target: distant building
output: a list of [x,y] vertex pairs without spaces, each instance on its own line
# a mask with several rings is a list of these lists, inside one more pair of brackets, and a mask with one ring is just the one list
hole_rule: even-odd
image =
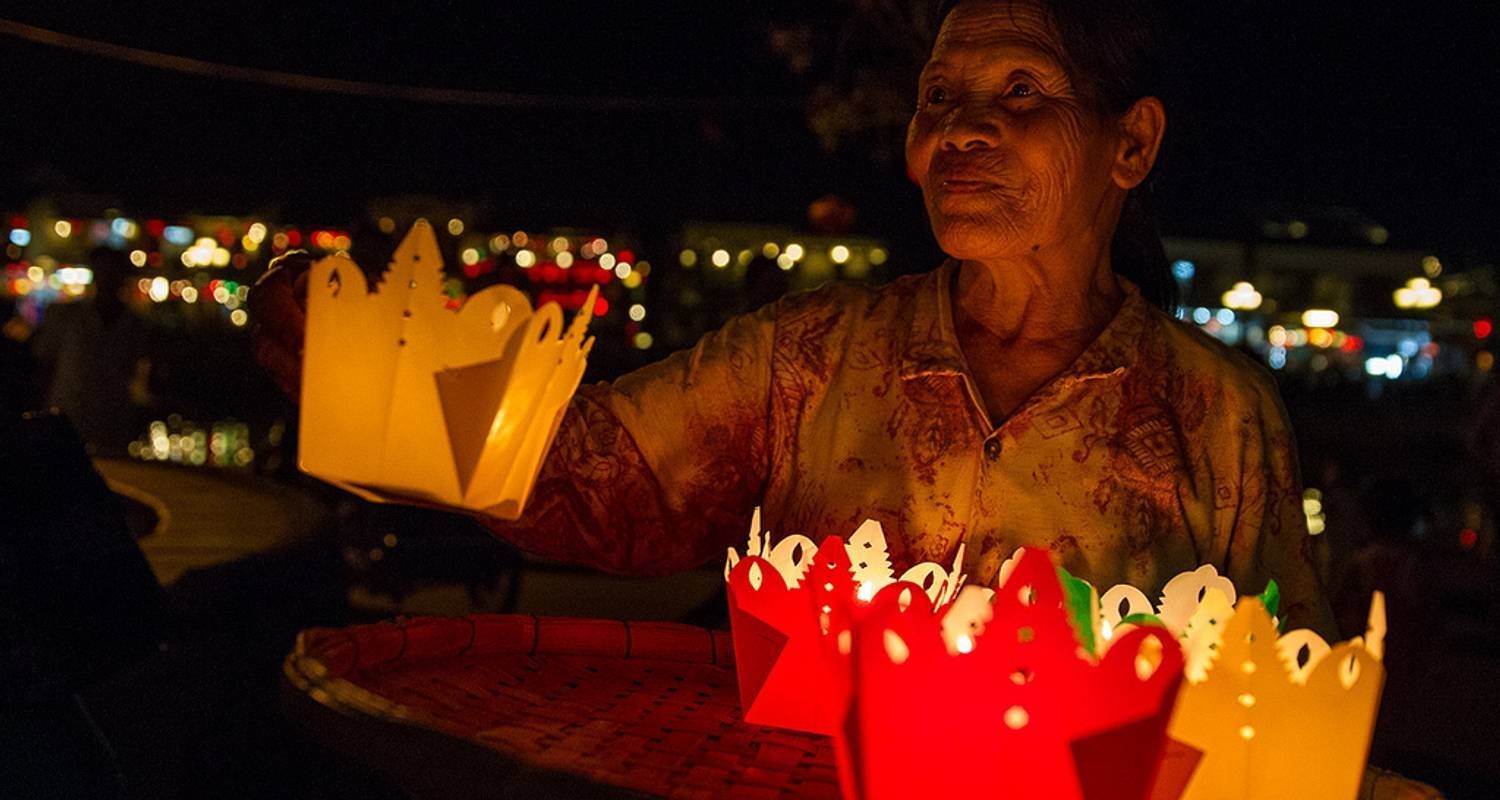
[[1494,360],[1488,348],[1496,293],[1493,267],[1470,264],[1454,271],[1436,252],[1386,247],[1387,229],[1345,209],[1335,213],[1265,216],[1240,238],[1170,237],[1164,241],[1178,283],[1182,317],[1229,343],[1254,353],[1275,369],[1341,373],[1354,379],[1408,380],[1446,373],[1489,372]]

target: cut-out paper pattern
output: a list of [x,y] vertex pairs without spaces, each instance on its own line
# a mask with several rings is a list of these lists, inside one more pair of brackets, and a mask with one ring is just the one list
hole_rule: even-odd
[[847,696],[851,627],[879,598],[887,598],[904,610],[936,619],[934,612],[949,605],[963,584],[961,544],[950,568],[924,561],[895,577],[883,531],[878,521],[866,520],[846,541],[834,535],[815,545],[807,536],[791,535],[772,545],[770,533],[762,529],[760,511],[754,510],[745,555],[730,548],[724,565],[742,709],[747,722],[825,734],[833,733],[842,718]]
[[1216,589],[1226,596],[1232,607],[1236,599],[1236,589],[1230,580],[1220,575],[1214,565],[1208,564],[1172,577],[1164,587],[1157,605],[1153,605],[1142,590],[1127,584],[1119,584],[1104,592],[1100,598],[1100,608],[1104,621],[1112,628],[1131,618],[1153,617],[1176,635],[1181,635],[1208,589]]
[[[1203,637],[1201,629],[1203,625],[1214,625],[1227,614],[1204,613],[1204,603],[1215,603],[1214,611],[1232,609],[1238,596],[1236,588],[1228,578],[1219,574],[1215,566],[1207,564],[1175,576],[1166,583],[1156,605],[1152,604],[1143,590],[1127,584],[1117,584],[1098,597],[1097,607],[1086,615],[1080,606],[1074,618],[1086,645],[1095,650],[1106,648],[1111,639],[1137,625],[1148,624],[1163,626],[1180,639],[1187,650],[1190,676],[1195,668],[1191,641],[1210,642],[1214,637]],[[1279,588],[1273,579],[1258,598],[1278,625]]]
[[1227,595],[1210,587],[1196,617],[1215,616],[1215,624],[1198,626],[1189,634],[1191,657],[1203,659],[1184,686],[1169,730],[1175,744],[1198,757],[1180,762],[1184,766],[1173,779],[1185,785],[1184,800],[1282,800],[1293,797],[1354,798],[1359,790],[1384,679],[1382,662],[1385,632],[1384,596],[1377,592],[1372,599],[1367,634],[1331,647],[1311,631],[1295,631],[1279,638],[1275,623],[1258,597],[1244,597],[1230,613]]
[[475,510],[509,520],[519,516],[568,403],[581,378],[593,339],[585,336],[594,295],[567,326],[559,307],[551,302],[533,311],[526,296],[513,287],[498,284],[475,293],[456,311],[449,308],[440,253],[431,226],[420,220],[401,242],[375,290],[369,292],[363,271],[343,253],[320,259],[310,271],[302,381],[299,465],[305,471],[369,499],[422,501]]
[[1276,616],[1280,593],[1274,579],[1259,596],[1244,596],[1210,564],[1169,579],[1155,606],[1139,588],[1118,584],[1102,594],[1094,626],[1103,652],[1138,626],[1160,625],[1178,639],[1184,654],[1186,679],[1171,729],[1173,738],[1162,772],[1157,797],[1199,800],[1255,800],[1295,796],[1354,797],[1362,772],[1383,682],[1384,597],[1378,592],[1373,596],[1367,635],[1333,647],[1314,631],[1300,628],[1282,633]]
[[881,594],[853,625],[852,682],[846,717],[836,739],[845,796],[863,799],[976,796],[1140,800],[1150,797],[1167,742],[1166,732],[1183,669],[1177,640],[1162,628],[1141,627],[1121,637],[1101,660],[1082,649],[1069,619],[1063,583],[1044,549],[1025,549],[996,592],[966,587],[942,618],[901,608],[895,595]]

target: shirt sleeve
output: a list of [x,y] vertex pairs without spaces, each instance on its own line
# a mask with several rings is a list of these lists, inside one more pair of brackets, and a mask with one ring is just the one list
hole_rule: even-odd
[[1246,593],[1259,593],[1271,578],[1277,582],[1280,594],[1280,617],[1286,620],[1285,629],[1309,628],[1333,642],[1338,632],[1324,586],[1317,569],[1302,503],[1302,485],[1296,448],[1287,415],[1273,382],[1267,376],[1256,382],[1254,405],[1241,419],[1245,432],[1239,490],[1229,548],[1228,571],[1236,586]]
[[771,356],[777,306],[772,306],[735,318],[692,348],[609,382],[582,387],[569,405],[520,521],[484,520],[494,533],[530,553],[621,574],[646,575],[668,574],[701,565],[740,538],[751,511],[761,499],[769,473],[768,441]]

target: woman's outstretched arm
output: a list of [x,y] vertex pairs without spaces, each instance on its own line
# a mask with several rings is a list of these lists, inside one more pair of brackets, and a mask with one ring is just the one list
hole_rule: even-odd
[[769,472],[768,448],[770,419],[771,355],[776,309],[775,305],[733,319],[721,329],[706,335],[696,346],[610,382],[582,387],[569,405],[521,519],[513,522],[485,518],[484,522],[498,536],[531,553],[622,574],[656,575],[689,569],[723,553],[726,546],[737,541],[754,505],[760,501]]

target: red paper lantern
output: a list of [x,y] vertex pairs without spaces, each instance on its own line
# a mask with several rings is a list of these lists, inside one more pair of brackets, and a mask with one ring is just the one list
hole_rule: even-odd
[[745,720],[758,724],[832,735],[843,720],[848,697],[851,627],[880,602],[921,617],[935,622],[934,604],[919,584],[897,580],[883,587],[869,602],[862,599],[845,542],[839,537],[827,537],[811,557],[798,582],[791,588],[772,562],[758,556],[746,556],[733,565],[728,574],[729,609],[742,707]]
[[[1143,627],[1123,635],[1098,662],[1081,649],[1065,612],[1063,590],[1046,551],[1028,548],[988,609],[981,608],[968,632],[955,632],[954,620],[932,615],[903,612],[895,595],[883,593],[853,625],[851,694],[837,743],[845,795],[863,800],[984,795],[1027,798],[1141,800],[1149,797],[1167,741],[1166,734],[1184,664],[1177,642],[1163,629]],[[970,608],[961,597],[953,608]]]

